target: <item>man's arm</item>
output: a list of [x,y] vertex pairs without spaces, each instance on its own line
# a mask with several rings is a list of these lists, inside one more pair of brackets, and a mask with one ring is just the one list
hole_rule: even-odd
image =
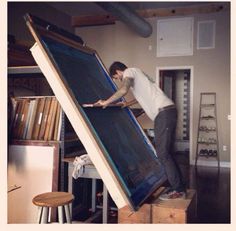
[[108,105],[124,96],[127,94],[130,87],[133,86],[133,78],[126,77],[123,81],[123,83],[121,87],[117,90],[118,91],[114,93],[111,97],[106,100],[100,100],[95,103],[95,105],[99,105],[103,106],[103,108],[107,107]]
[[135,99],[132,100],[128,102],[124,102],[123,106],[122,107],[122,108],[130,106],[135,104],[139,102]]

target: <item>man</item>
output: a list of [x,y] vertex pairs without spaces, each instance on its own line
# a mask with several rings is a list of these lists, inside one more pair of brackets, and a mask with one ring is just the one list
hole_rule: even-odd
[[154,128],[156,152],[158,157],[164,168],[171,187],[164,191],[164,192],[160,197],[162,200],[179,199],[185,198],[185,190],[180,171],[172,155],[171,149],[173,144],[176,125],[177,113],[174,104],[152,80],[138,68],[129,68],[124,64],[120,62],[114,62],[111,66],[109,70],[112,78],[122,81],[122,85],[119,90],[106,100],[99,100],[93,105],[99,105],[104,108],[115,101],[127,94],[128,90],[131,89],[135,98],[132,102],[124,102],[123,106],[129,106],[138,102],[142,107],[150,119],[154,121]]

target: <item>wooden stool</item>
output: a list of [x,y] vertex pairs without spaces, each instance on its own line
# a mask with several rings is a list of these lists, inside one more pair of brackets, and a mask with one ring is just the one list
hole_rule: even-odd
[[58,209],[59,223],[64,223],[63,220],[63,206],[65,210],[66,220],[67,223],[71,223],[71,216],[69,208],[69,204],[74,200],[74,198],[73,194],[65,192],[48,192],[46,193],[40,194],[34,197],[32,201],[34,205],[38,206],[39,209],[37,222],[40,223],[48,223],[48,218],[49,208],[53,208],[57,207]]

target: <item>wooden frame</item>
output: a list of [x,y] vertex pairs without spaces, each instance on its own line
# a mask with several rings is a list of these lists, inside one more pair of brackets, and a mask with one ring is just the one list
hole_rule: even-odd
[[[84,146],[96,168],[118,208],[124,207],[126,205],[133,209],[137,209],[152,192],[163,183],[166,179],[163,168],[160,164],[157,158],[153,147],[133,115],[129,109],[125,109],[130,117],[130,121],[135,127],[139,136],[142,136],[142,140],[145,145],[145,149],[148,150],[145,157],[148,157],[145,163],[139,163],[139,165],[144,165],[146,168],[144,172],[149,171],[148,176],[142,175],[143,179],[147,178],[147,182],[148,187],[146,189],[144,184],[138,188],[140,194],[131,193],[124,179],[116,167],[104,144],[101,140],[91,122],[86,115],[85,111],[79,103],[75,96],[75,92],[70,89],[68,83],[58,65],[54,59],[48,47],[45,43],[45,37],[53,38],[54,42],[58,41],[71,47],[89,54],[93,54],[94,57],[106,76],[108,75],[107,71],[95,51],[82,45],[79,43],[68,38],[63,38],[60,36],[54,36],[54,32],[49,32],[41,27],[37,27],[33,21],[32,16],[26,15],[26,22],[36,42],[36,43],[31,49],[32,54],[42,71],[44,75],[47,79],[63,109],[71,123],[74,129]],[[110,77],[106,77],[114,92],[116,90],[115,86]],[[45,36],[43,40],[41,35]],[[150,162],[151,158],[154,163]]]

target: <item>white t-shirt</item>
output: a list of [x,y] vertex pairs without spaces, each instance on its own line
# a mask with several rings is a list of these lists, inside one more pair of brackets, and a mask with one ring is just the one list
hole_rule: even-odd
[[159,112],[159,108],[165,107],[166,106],[173,105],[173,101],[168,98],[164,93],[157,85],[156,83],[151,82],[148,78],[140,69],[136,68],[128,68],[124,71],[123,76],[123,78],[133,78],[134,82],[133,86],[130,88],[132,91],[134,96],[139,103],[150,119],[154,121],[156,117]]

